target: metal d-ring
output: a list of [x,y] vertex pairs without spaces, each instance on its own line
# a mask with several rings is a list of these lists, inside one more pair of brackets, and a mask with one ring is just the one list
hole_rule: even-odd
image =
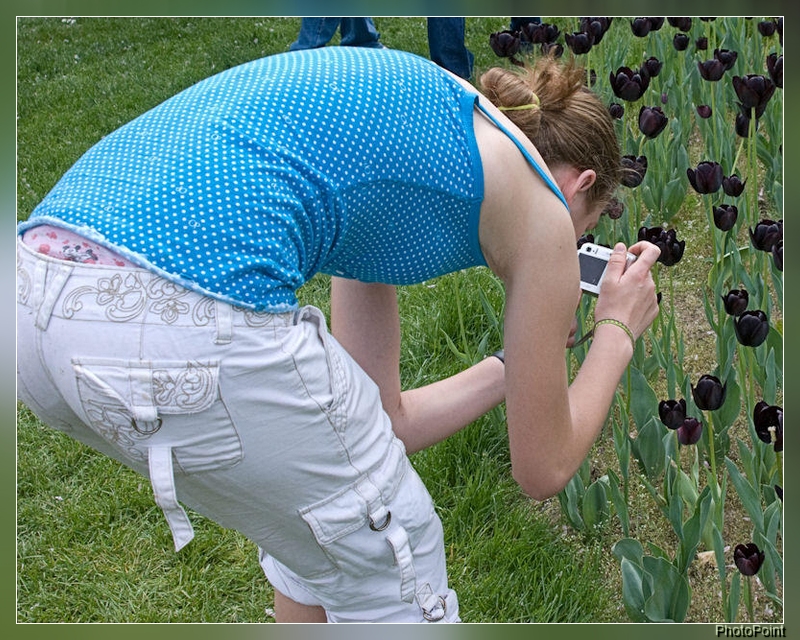
[[382,523],[377,526],[371,516],[369,516],[369,525],[370,529],[377,532],[385,530],[389,525],[391,521],[391,513],[392,512],[388,511]]
[[139,433],[146,436],[152,435],[159,431],[162,425],[162,420],[159,416],[153,421],[146,421],[146,424],[150,424],[155,423],[153,427],[148,429],[144,429],[139,427],[136,419],[132,418],[131,423],[132,428]]

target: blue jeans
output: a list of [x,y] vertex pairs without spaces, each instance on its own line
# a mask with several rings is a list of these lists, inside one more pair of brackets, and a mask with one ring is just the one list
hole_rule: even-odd
[[471,79],[474,56],[465,45],[465,18],[429,18],[427,20],[427,31],[429,48],[431,60],[446,69],[467,80]]
[[318,48],[326,45],[333,37],[338,27],[341,33],[341,39],[340,44],[344,46],[358,46],[376,48],[383,47],[379,41],[379,33],[376,29],[373,20],[368,17],[322,17],[318,18],[303,18],[297,40],[289,46],[290,51]]

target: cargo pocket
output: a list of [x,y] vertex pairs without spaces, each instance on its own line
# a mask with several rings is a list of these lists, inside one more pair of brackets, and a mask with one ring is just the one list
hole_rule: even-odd
[[219,363],[180,362],[130,361],[102,359],[74,359],[73,364],[81,405],[88,425],[105,440],[111,444],[138,470],[149,473],[156,501],[163,510],[172,530],[177,551],[193,537],[191,525],[176,499],[173,468],[188,474],[230,467],[242,459],[242,448],[240,440],[225,406],[220,399],[218,385]]
[[[396,577],[395,597],[410,604],[415,599],[417,579],[414,560],[414,547],[434,516],[432,502],[421,481],[406,460],[401,446],[392,446],[385,468],[400,470],[385,483],[375,483],[376,477],[365,476],[353,486],[325,500],[300,510],[300,514],[311,530],[317,542],[338,571],[343,575],[361,579],[377,573],[392,574]],[[336,581],[326,583],[334,592],[338,589]],[[354,598],[372,597],[373,594],[354,594]],[[334,593],[340,604],[346,595]]]

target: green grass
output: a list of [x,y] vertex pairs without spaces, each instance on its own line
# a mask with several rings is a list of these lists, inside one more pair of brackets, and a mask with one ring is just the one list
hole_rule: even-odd
[[[128,469],[41,425],[23,406],[18,413],[17,618],[19,622],[248,622],[271,621],[272,593],[258,566],[255,546],[235,532],[226,531],[192,512],[196,540],[176,555],[165,520],[154,503],[149,482]],[[18,220],[24,220],[62,174],[94,141],[186,86],[235,64],[284,50],[297,34],[298,19],[76,19],[22,19],[18,23]],[[452,585],[459,594],[462,617],[466,622],[577,621],[627,620],[619,607],[608,604],[619,599],[608,569],[611,531],[584,540],[564,529],[555,499],[538,506],[524,497],[511,477],[502,410],[497,410],[452,438],[412,458],[430,490],[443,519]],[[455,372],[502,344],[497,319],[502,312],[503,290],[487,269],[477,269],[399,291],[403,322],[402,378],[406,387],[423,384]],[[375,19],[385,44],[427,56],[425,18]],[[506,26],[507,18],[470,19],[466,38],[480,69],[497,62],[488,45],[488,34]],[[302,290],[302,299],[328,310],[327,279],[319,276]]]

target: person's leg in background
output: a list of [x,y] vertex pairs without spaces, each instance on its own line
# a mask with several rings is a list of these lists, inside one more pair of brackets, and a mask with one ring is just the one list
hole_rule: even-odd
[[427,31],[429,48],[431,60],[440,66],[467,80],[471,79],[474,56],[467,48],[465,44],[465,18],[461,17],[439,18],[428,17],[427,22]]
[[349,17],[347,18],[341,18],[341,45],[346,46],[357,46],[375,48],[384,48],[379,39],[380,35],[372,19],[368,17]]
[[321,18],[302,18],[301,25],[297,40],[289,46],[289,50],[292,51],[317,48],[325,46],[333,37],[336,31],[343,19],[339,17],[323,17]]

